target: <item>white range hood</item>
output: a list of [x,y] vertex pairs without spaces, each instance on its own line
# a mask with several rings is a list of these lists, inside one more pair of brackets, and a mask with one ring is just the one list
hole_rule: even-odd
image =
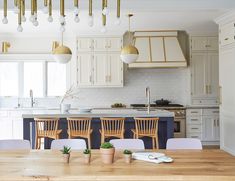
[[134,39],[135,45],[139,51],[139,57],[137,61],[135,63],[129,64],[129,68],[168,68],[187,67],[187,62],[178,40],[178,35],[177,31],[147,31],[149,32],[143,31],[136,31],[134,34]]

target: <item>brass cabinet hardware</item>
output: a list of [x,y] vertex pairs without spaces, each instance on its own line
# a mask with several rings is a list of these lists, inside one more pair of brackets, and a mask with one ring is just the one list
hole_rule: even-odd
[[8,53],[8,48],[10,48],[11,44],[8,42],[2,42],[2,53]]
[[228,38],[223,39],[226,41],[230,39]]

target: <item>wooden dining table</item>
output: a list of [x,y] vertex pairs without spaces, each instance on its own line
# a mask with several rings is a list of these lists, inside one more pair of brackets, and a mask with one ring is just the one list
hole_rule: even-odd
[[173,180],[175,181],[180,180],[194,181],[198,180],[209,181],[235,181],[235,157],[221,150],[211,150],[173,150],[169,151],[165,150],[159,150],[156,152],[164,153],[175,160],[171,163],[163,163],[157,164],[138,160],[134,160],[129,164],[125,163],[122,152],[116,151],[114,163],[110,165],[106,165],[102,163],[99,150],[92,150],[91,163],[87,164],[84,163],[82,151],[75,151],[71,152],[71,158],[69,164],[63,162],[62,154],[58,151],[44,150],[18,151],[0,151],[0,181],[27,181],[31,180],[60,181],[74,181],[78,180],[85,181],[144,181]]

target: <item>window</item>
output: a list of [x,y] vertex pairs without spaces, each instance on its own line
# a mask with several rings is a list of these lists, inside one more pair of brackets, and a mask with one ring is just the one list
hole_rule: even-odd
[[24,69],[23,67],[24,73],[24,82],[24,97],[29,97],[29,94],[30,90],[33,90],[34,97],[43,97],[43,63],[41,62],[25,62],[24,65]]
[[13,63],[1,62],[0,65],[0,96],[18,96],[18,91],[19,87],[18,82],[18,63]]
[[47,67],[47,95],[50,96],[60,96],[65,94],[66,90],[66,65],[62,64],[60,64],[53,62],[48,62]]
[[33,90],[34,97],[58,96],[62,96],[66,91],[66,65],[60,64],[53,62],[37,61],[33,61],[21,62],[0,62],[0,96],[10,96],[29,97],[30,90]]

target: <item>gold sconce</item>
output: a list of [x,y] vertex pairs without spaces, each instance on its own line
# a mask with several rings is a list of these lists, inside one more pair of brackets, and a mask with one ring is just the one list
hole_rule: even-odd
[[10,46],[11,46],[9,42],[2,42],[2,53],[8,53],[8,48],[10,48]]
[[59,42],[57,41],[53,41],[52,44],[52,52],[54,52],[54,51],[58,46],[59,48]]

